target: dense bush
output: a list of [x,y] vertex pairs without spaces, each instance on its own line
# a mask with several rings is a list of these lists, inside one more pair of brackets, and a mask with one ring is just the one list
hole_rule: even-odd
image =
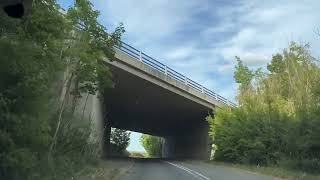
[[145,134],[143,134],[140,139],[140,143],[144,148],[146,151],[148,155],[148,156],[153,157],[161,157],[162,153],[163,139],[159,137],[149,135]]
[[[81,96],[93,95],[101,88],[108,88],[111,84],[111,74],[101,60],[102,55],[113,58],[113,45],[118,44],[123,29],[121,26],[110,36],[105,33],[104,27],[97,23],[98,12],[92,10],[91,5],[87,0],[77,0],[74,6],[69,9],[66,15],[60,14],[58,5],[52,0],[34,0],[31,13],[23,19],[11,19],[0,10],[0,119],[0,179],[20,180],[27,179],[68,179],[75,178],[77,173],[92,160],[97,156],[97,143],[88,140],[91,132],[90,120],[86,121],[83,115],[75,116],[75,109]],[[77,23],[82,23],[83,29],[74,28]]]
[[246,67],[238,57],[234,76],[237,83],[239,83],[239,93],[237,97],[239,104],[238,108],[232,108],[226,107],[215,110],[214,115],[207,117],[211,127],[210,134],[217,148],[215,155],[215,159],[225,161],[243,163],[266,165],[278,165],[290,168],[316,172],[320,170],[320,70],[318,62],[310,54],[308,50],[308,45],[304,46],[293,43],[281,53],[274,55],[271,62],[267,67],[269,72],[265,72],[261,69],[256,70],[255,72]]
[[114,151],[114,154],[123,155],[125,155],[122,153],[124,153],[130,142],[130,132],[128,132],[125,130],[120,129],[112,128],[110,136],[111,149]]

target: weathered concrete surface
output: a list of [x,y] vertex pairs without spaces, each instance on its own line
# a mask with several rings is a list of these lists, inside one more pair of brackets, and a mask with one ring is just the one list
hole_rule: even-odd
[[76,123],[85,123],[90,126],[90,135],[89,139],[90,143],[95,144],[100,147],[97,150],[97,151],[101,156],[105,156],[107,152],[104,151],[104,149],[108,149],[108,145],[105,140],[110,135],[109,131],[111,127],[110,128],[106,128],[106,124],[104,118],[104,110],[101,98],[98,98],[98,95],[89,95],[83,94],[81,98],[79,100],[76,107],[75,112],[75,116],[77,116],[79,121]]
[[214,99],[195,90],[182,83],[175,80],[155,70],[123,53],[117,51],[116,56],[117,60],[111,61],[106,60],[113,75],[114,88],[108,89],[104,92],[104,113],[109,122],[112,127],[123,129],[164,137],[166,142],[163,157],[194,158],[208,159],[210,154],[210,142],[208,136],[208,125],[205,118],[212,110],[216,106],[222,105]]

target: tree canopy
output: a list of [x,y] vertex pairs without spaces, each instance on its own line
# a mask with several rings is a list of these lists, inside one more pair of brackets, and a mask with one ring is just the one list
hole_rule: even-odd
[[290,168],[316,172],[320,170],[320,88],[319,84],[320,76],[320,70],[318,60],[312,57],[308,51],[309,45],[300,45],[296,43],[292,43],[284,51],[273,56],[271,61],[267,66],[268,72],[262,72],[261,69],[255,73],[243,64],[240,58],[237,58],[237,63],[235,71],[235,79],[240,88],[237,98],[240,105],[236,108],[231,108],[227,107],[216,109],[215,116],[208,116],[207,119],[211,126],[210,133],[214,143],[218,147],[214,159],[224,161],[265,165],[278,165]]
[[125,130],[113,128],[111,131],[110,140],[110,142],[115,151],[121,155],[125,151],[128,146],[130,142],[130,132],[128,132]]
[[[95,158],[98,154],[98,146],[89,141],[91,129],[90,121],[83,121],[83,117],[75,116],[74,112],[77,106],[80,97],[96,93],[112,86],[111,73],[102,58],[112,59],[114,55],[113,46],[120,44],[121,35],[124,31],[122,24],[113,33],[107,34],[105,29],[97,20],[99,12],[92,9],[92,4],[87,0],[76,0],[73,6],[63,14],[55,0],[34,0],[29,14],[21,19],[12,19],[1,11],[0,16],[0,122],[0,179],[20,180],[25,179],[69,179],[74,176],[87,164],[86,160]],[[74,122],[82,122],[81,125]]]
[[149,135],[145,134],[143,134],[140,139],[140,143],[144,148],[150,157],[161,157],[162,153],[163,139],[159,137]]

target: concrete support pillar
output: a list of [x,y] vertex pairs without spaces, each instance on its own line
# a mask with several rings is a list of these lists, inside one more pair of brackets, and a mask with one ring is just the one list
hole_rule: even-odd
[[88,109],[90,106],[90,111],[85,111],[85,115],[86,114],[90,115],[90,119],[92,123],[91,136],[91,140],[95,142],[99,145],[99,155],[104,158],[110,157],[111,156],[111,152],[110,137],[112,124],[110,119],[111,118],[107,116],[108,114],[107,109],[101,98],[98,98],[98,95],[93,96],[91,94],[87,100],[87,105]]
[[105,125],[104,108],[103,103],[101,99],[97,97],[99,96],[97,95],[90,95],[89,99],[88,97],[88,102],[90,102],[90,103],[88,107],[90,107],[91,112],[87,112],[85,113],[90,114],[91,126],[92,126],[91,131],[91,141],[95,142],[99,147],[98,152],[100,156],[104,157],[105,155],[105,141],[106,135],[105,128],[104,123]]
[[197,128],[192,131],[185,131],[178,135],[165,137],[165,140],[163,148],[163,157],[167,158],[186,159],[201,159],[208,160],[210,157],[211,146],[208,131],[209,128],[207,124],[203,125],[200,126],[202,127]]
[[105,128],[105,119],[104,114],[105,114],[103,110],[105,109],[102,102],[101,98],[98,98],[98,95],[89,95],[83,94],[82,98],[79,99],[78,105],[75,110],[75,116],[78,118],[74,118],[80,121],[78,122],[72,122],[75,124],[80,124],[87,123],[86,125],[87,127],[91,126],[88,130],[90,131],[90,136],[88,137],[91,144],[95,144],[97,147],[93,149],[95,149],[95,153],[100,156],[105,156],[105,147],[109,145],[105,145],[106,139],[106,135],[107,137],[110,133],[110,128]]

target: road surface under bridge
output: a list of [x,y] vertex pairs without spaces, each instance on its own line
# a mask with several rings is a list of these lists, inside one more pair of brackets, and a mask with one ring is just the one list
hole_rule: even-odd
[[[233,103],[177,72],[127,44],[123,43],[121,47],[116,49],[115,59],[106,61],[113,75],[114,88],[111,88],[102,93],[103,97],[102,111],[104,119],[104,137],[109,138],[111,126],[112,127],[158,136],[165,138],[162,156],[166,158],[184,158],[207,159],[210,157],[211,146],[208,134],[208,125],[204,118],[211,112],[213,108],[225,105],[230,106],[236,106]],[[105,140],[104,151],[109,152],[110,145],[108,140]]]

